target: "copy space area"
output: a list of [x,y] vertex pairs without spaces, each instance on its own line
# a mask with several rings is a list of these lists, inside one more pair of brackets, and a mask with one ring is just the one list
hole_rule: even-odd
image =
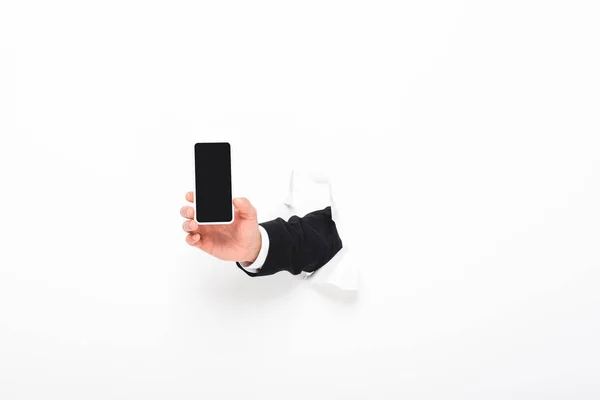
[[[501,399],[600,399],[600,118],[599,4],[593,1],[427,1],[175,2],[111,1],[97,3],[61,1],[3,1],[0,14],[0,399]],[[348,218],[349,261],[360,266],[360,288],[353,295],[283,274],[252,280],[232,264],[219,261],[186,244],[179,210],[193,186],[193,144],[202,141],[230,141],[232,148],[234,196],[246,196],[257,207],[260,220],[276,218],[282,209],[292,168],[317,166],[328,172]]]

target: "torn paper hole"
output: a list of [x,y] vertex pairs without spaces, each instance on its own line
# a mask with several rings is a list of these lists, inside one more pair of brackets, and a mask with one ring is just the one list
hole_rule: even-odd
[[351,262],[350,245],[345,234],[346,230],[347,217],[343,214],[343,202],[339,203],[334,199],[333,190],[333,184],[327,174],[320,171],[311,171],[294,169],[290,175],[288,193],[283,203],[295,214],[301,216],[316,210],[331,206],[332,212],[332,218],[335,222],[344,247],[325,265],[313,273],[304,273],[304,278],[309,278],[313,284],[329,284],[344,290],[357,290],[359,278],[358,268],[356,263]]

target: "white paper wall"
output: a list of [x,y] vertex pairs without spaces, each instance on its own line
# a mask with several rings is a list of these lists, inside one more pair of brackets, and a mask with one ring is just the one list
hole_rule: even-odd
[[[507,1],[494,4],[473,1],[371,2],[306,1],[302,2],[54,2],[6,1],[0,7],[0,399],[222,399],[245,398],[276,399],[504,399],[561,398],[594,399],[599,397],[600,273],[600,96],[599,9],[596,2]],[[336,176],[336,196],[343,200],[351,217],[352,262],[361,266],[359,294],[341,292],[283,275],[251,280],[233,265],[219,262],[185,245],[179,210],[193,182],[193,142],[228,139],[234,148],[234,194],[246,196],[257,206],[261,220],[277,217],[287,189],[289,171],[301,164],[322,164]]]

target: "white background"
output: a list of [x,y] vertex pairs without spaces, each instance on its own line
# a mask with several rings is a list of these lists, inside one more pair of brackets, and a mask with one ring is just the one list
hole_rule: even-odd
[[[600,117],[600,11],[596,1],[391,1],[246,1],[161,1],[5,1],[0,2],[0,399],[216,399],[227,398],[288,399],[526,399],[539,398],[596,399],[600,397]],[[179,212],[185,191],[193,189],[193,142],[217,139],[232,141],[235,193],[252,199],[262,220],[275,217],[286,192],[289,170],[300,163],[325,163],[336,172],[338,198],[346,204],[351,220],[352,261],[362,268],[359,294],[326,290],[286,274],[252,280],[230,263],[219,262],[186,245]]]

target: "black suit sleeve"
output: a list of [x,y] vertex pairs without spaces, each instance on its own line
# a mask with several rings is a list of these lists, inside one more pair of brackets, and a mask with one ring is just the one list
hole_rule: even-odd
[[342,242],[339,236],[335,223],[332,219],[330,207],[310,213],[303,217],[292,216],[287,222],[281,218],[259,224],[267,231],[269,238],[269,250],[263,266],[255,273],[247,271],[237,262],[237,266],[249,276],[262,276],[271,275],[281,271],[287,271],[295,275],[303,271],[308,272],[314,272],[328,262],[342,247]]

